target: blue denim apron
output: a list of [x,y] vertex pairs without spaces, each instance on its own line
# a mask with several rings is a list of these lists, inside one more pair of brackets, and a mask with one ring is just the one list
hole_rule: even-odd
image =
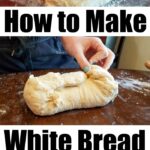
[[73,57],[69,56],[65,51],[63,47],[61,42],[60,37],[17,37],[17,39],[18,43],[16,45],[10,38],[6,45],[3,42],[3,40],[0,40],[0,73],[18,72],[23,71],[40,70],[44,69],[61,68],[79,68],[79,66]]

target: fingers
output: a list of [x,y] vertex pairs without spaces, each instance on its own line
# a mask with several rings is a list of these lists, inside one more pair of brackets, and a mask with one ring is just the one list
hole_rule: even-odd
[[[77,61],[81,68],[82,69],[86,72],[90,69],[90,64],[95,63],[97,63],[102,67],[106,69],[108,69],[112,63],[114,58],[114,54],[107,48],[99,38],[83,37],[79,37],[75,38],[69,38],[69,47],[68,45],[68,41],[67,39],[67,44],[64,44],[66,42],[63,42],[63,43],[65,47],[67,52],[72,56],[76,58]],[[91,53],[88,53],[89,52]]]
[[115,57],[114,53],[108,48],[104,45],[100,39],[94,38],[93,39],[91,43],[90,42],[91,46],[89,47],[93,48],[96,52],[90,59],[89,62],[85,55],[83,51],[84,50],[78,50],[76,54],[75,53],[75,57],[77,61],[80,66],[84,71],[84,72],[88,72],[90,64],[97,63],[102,65],[99,66],[103,67],[103,68],[108,70],[113,62],[113,61]]
[[91,43],[91,49],[92,49],[97,52],[91,57],[89,61],[91,62],[89,63],[96,63],[101,60],[107,57],[108,57],[108,49],[107,48],[100,39],[96,38],[93,38],[92,42]]
[[90,64],[82,51],[78,51],[78,53],[76,53],[75,57],[77,61],[81,68],[82,69],[86,72],[88,72]]
[[113,52],[109,49],[107,47],[108,51],[108,55],[105,60],[103,67],[104,69],[108,70],[112,64],[114,60],[115,56]]
[[106,52],[107,55],[107,51],[105,51],[106,47],[103,42],[102,42],[100,38],[92,38],[91,41],[90,45],[91,44],[90,46],[92,50],[93,49],[97,51],[98,53],[98,51],[102,51]]
[[147,69],[150,69],[150,61],[146,61],[145,63],[145,67],[147,67]]
[[107,55],[106,51],[100,51],[98,52],[91,57],[89,61],[91,64],[96,63],[99,61],[100,61],[106,58],[107,56],[108,58],[108,53]]
[[107,48],[99,38],[93,38],[93,40],[91,42],[91,49],[93,49],[97,52],[90,58],[89,62],[92,63],[96,63],[100,64],[101,68],[102,66],[103,68],[108,70],[113,62],[113,61],[115,57],[114,53],[108,48]]

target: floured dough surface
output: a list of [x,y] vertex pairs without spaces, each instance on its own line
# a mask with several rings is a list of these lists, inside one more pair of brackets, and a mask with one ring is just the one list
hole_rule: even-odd
[[90,108],[94,107],[103,106],[114,100],[118,93],[118,85],[111,74],[105,70],[100,67],[95,65],[91,65],[91,68],[89,72],[85,74],[85,73],[81,71],[61,74],[59,73],[55,73],[51,72],[47,74],[38,77],[34,77],[33,75],[30,76],[26,83],[24,90],[24,97],[25,101],[34,114],[42,116],[49,115],[51,115],[68,110],[86,108]]

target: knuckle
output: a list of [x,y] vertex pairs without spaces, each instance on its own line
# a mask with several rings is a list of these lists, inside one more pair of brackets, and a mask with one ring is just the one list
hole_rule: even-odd
[[100,44],[103,44],[102,40],[100,38],[96,37],[92,40],[96,40],[94,41]]

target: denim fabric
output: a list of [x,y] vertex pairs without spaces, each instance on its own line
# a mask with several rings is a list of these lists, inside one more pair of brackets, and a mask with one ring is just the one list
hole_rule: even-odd
[[21,71],[26,71],[43,69],[60,68],[77,68],[79,67],[74,58],[68,55],[65,51],[63,47],[61,42],[60,37],[17,37],[18,43],[15,47],[7,47],[7,44],[3,46],[3,42],[0,43],[0,73],[16,72]]

